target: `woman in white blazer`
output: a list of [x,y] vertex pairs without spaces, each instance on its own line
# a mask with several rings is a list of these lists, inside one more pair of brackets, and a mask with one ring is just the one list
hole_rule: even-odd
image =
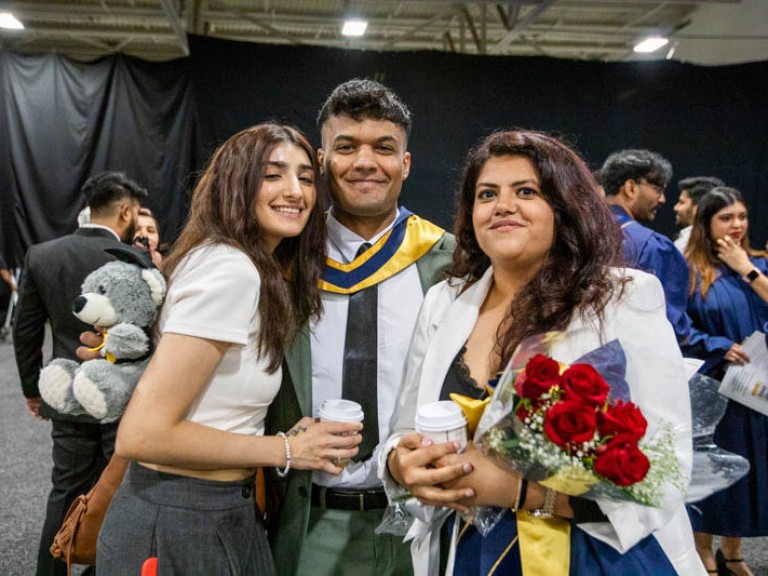
[[[527,483],[470,445],[461,455],[454,444],[434,444],[413,431],[416,410],[423,404],[446,398],[450,391],[482,395],[483,383],[505,367],[518,343],[526,337],[552,330],[566,330],[569,336],[555,344],[550,354],[565,364],[617,337],[627,357],[626,377],[633,401],[643,410],[651,431],[664,422],[673,424],[680,469],[687,478],[691,465],[691,428],[688,390],[679,350],[666,316],[663,290],[655,276],[615,266],[620,263],[621,233],[582,159],[562,142],[540,133],[515,131],[494,133],[470,153],[464,173],[454,231],[459,242],[449,280],[434,287],[426,296],[417,326],[391,436],[381,454],[380,473],[391,499],[407,490],[425,505],[446,506],[466,513],[473,505],[491,505],[506,509],[500,523],[484,538],[461,519],[450,519],[442,529],[453,533],[447,573],[464,574],[629,575],[706,574],[695,551],[682,493],[670,482],[664,485],[664,505],[653,508],[627,502],[589,501],[553,492],[533,482]],[[416,574],[438,573],[438,527],[427,536],[412,542]],[[532,523],[544,528],[534,539],[529,531]]]

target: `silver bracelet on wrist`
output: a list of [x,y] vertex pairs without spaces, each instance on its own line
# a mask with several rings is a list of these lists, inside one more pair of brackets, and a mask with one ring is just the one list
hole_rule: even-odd
[[543,504],[541,508],[528,511],[528,515],[539,518],[552,518],[556,499],[556,492],[550,488],[546,488]]
[[276,471],[277,475],[281,478],[285,478],[288,474],[290,470],[291,466],[291,453],[289,440],[284,432],[280,431],[276,435],[282,438],[284,442],[285,448],[286,462],[285,466],[282,470],[278,467],[276,467]]

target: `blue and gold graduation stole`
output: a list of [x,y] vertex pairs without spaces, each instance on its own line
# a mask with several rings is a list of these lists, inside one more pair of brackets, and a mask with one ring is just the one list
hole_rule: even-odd
[[364,253],[348,264],[343,264],[330,258],[326,258],[326,265],[319,283],[321,290],[342,294],[351,294],[379,283],[393,276],[414,263],[431,249],[445,233],[443,229],[413,214],[401,206],[400,213],[391,230]]

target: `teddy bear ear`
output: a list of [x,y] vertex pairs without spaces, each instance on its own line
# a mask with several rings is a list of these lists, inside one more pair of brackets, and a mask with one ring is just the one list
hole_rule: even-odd
[[155,268],[155,266],[148,251],[136,249],[129,246],[119,247],[105,248],[104,251],[114,256],[119,260],[127,263],[135,265],[143,269],[148,269]]
[[166,283],[161,274],[156,268],[143,270],[141,273],[142,277],[149,287],[152,300],[159,307],[162,303],[165,295],[166,287]]

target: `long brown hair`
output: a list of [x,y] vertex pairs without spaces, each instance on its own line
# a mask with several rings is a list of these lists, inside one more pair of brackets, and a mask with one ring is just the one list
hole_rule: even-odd
[[[327,193],[320,175],[314,151],[305,137],[293,127],[271,123],[265,123],[245,129],[230,138],[216,150],[192,195],[189,220],[163,265],[163,272],[168,278],[191,250],[205,243],[219,243],[233,246],[247,255],[256,267],[261,277],[259,308],[261,327],[258,337],[259,352],[269,358],[269,372],[275,372],[282,362],[284,348],[290,343],[298,327],[323,309],[317,284],[325,262],[325,215],[328,205]],[[316,191],[316,202],[305,228],[299,236],[283,239],[272,254],[262,238],[260,224],[256,216],[256,203],[268,160],[273,150],[281,144],[290,144],[305,150],[313,168]],[[288,276],[292,279],[288,283],[283,276]]]
[[604,308],[617,287],[609,274],[609,267],[620,265],[622,237],[618,224],[597,189],[595,180],[586,164],[573,150],[557,139],[541,133],[526,131],[505,131],[491,134],[469,153],[458,194],[458,208],[454,224],[457,246],[449,276],[468,279],[471,284],[479,279],[492,263],[478,244],[472,221],[476,184],[483,166],[492,157],[523,156],[532,162],[540,178],[542,195],[555,212],[555,239],[547,259],[531,280],[516,294],[497,332],[496,350],[500,359],[498,369],[502,369],[510,359],[515,348],[524,338],[544,331],[565,329],[575,312],[584,313],[593,309],[602,322]]
[[[691,234],[685,252],[686,259],[689,267],[689,295],[696,291],[698,283],[702,296],[706,297],[709,289],[718,276],[718,269],[724,265],[718,257],[715,247],[715,239],[711,235],[711,222],[715,215],[723,209],[738,202],[744,204],[743,197],[737,189],[723,186],[719,186],[714,188],[703,197],[697,205]],[[748,234],[744,234],[740,242],[741,247],[751,256],[761,256],[765,253],[750,248]]]

